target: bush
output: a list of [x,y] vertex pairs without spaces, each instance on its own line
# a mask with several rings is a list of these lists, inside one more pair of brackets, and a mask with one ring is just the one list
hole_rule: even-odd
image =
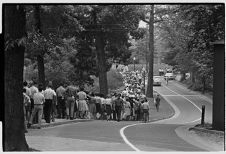
[[[114,91],[118,89],[123,86],[123,79],[121,74],[114,69],[112,69],[108,72],[107,73],[108,86],[109,92]],[[90,91],[95,93],[99,93],[99,78],[94,76],[92,76],[92,78],[94,81],[94,83],[92,87],[91,86],[87,86],[86,84],[85,89],[85,90]]]
[[107,71],[108,85],[109,90],[115,90],[123,86],[123,80],[122,75],[118,72],[114,70],[110,70],[108,73]]

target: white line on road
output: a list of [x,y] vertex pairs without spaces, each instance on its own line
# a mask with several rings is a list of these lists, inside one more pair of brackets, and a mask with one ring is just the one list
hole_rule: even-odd
[[164,96],[168,96],[166,97],[173,96],[198,96],[199,97],[201,95],[161,95]]
[[163,86],[172,92],[182,97],[191,103],[201,112],[201,110],[195,103],[188,99],[184,96],[177,93],[166,86]]
[[[166,101],[170,103],[170,105],[174,108],[175,112],[175,115],[172,117],[168,119],[164,119],[159,121],[153,122],[154,123],[159,123],[161,121],[161,122],[167,120],[171,120],[179,116],[180,112],[180,111],[176,106],[176,105],[169,100],[166,96],[180,96],[182,97],[191,103],[201,112],[201,109],[194,103],[185,97],[186,96],[199,96],[197,95],[181,95],[177,93],[165,86],[163,86],[172,92],[176,94],[177,95],[162,95],[166,100]],[[120,134],[123,139],[127,145],[128,145],[133,149],[136,151],[141,152],[139,151],[142,151],[137,148],[130,142],[129,141],[124,134],[124,131],[126,128],[138,125],[149,124],[153,124],[151,123],[138,123],[136,124],[128,125],[120,129]],[[185,122],[184,124],[192,123],[200,120],[202,118],[198,118],[200,119],[197,119],[193,121],[189,122]]]
[[120,134],[123,139],[127,145],[128,145],[133,149],[138,152],[139,152],[142,151],[137,148],[130,142],[128,140],[124,134],[124,130],[129,127],[134,126],[139,124],[140,123],[136,124],[128,125],[120,129]]

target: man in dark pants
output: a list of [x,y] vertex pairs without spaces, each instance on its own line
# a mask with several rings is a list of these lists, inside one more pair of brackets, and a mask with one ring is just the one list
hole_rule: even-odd
[[[50,119],[52,112],[52,111],[54,100],[56,96],[56,95],[55,91],[51,88],[52,86],[51,82],[47,87],[45,91],[44,92],[45,101],[44,106],[44,117],[47,123],[50,123]],[[53,116],[53,120],[54,122],[54,118]]]
[[65,91],[66,91],[64,87],[62,86],[61,86],[56,89],[57,99],[58,113],[58,118],[60,118],[64,119],[65,117],[66,108],[65,103],[64,94],[65,96]]
[[119,93],[118,96],[116,100],[115,101],[115,110],[117,117],[117,118],[118,123],[121,119],[121,112],[123,104],[123,100],[120,98],[121,96]]

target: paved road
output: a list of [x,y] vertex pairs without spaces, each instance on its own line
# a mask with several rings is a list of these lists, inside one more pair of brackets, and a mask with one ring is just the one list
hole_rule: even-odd
[[[200,109],[202,105],[206,105],[206,109],[207,121],[211,121],[211,103],[202,97],[195,93],[190,91],[171,81],[168,86],[164,85],[160,87],[154,87],[154,89],[164,97],[171,104],[175,111],[175,114],[172,118],[151,123],[146,124],[139,122],[134,122],[130,121],[126,122],[104,121],[95,121],[64,125],[51,128],[46,128],[39,130],[31,130],[27,135],[27,139],[30,146],[46,151],[135,151],[206,151],[207,149],[194,140],[191,142],[183,139],[189,138],[184,130],[184,126],[199,123],[201,114]],[[42,142],[40,145],[40,139]]]

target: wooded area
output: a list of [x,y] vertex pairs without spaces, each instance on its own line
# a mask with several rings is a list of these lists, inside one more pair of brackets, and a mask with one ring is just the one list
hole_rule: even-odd
[[[29,149],[24,136],[22,107],[23,103],[22,95],[23,80],[33,80],[37,81],[45,86],[48,81],[52,81],[54,88],[65,83],[77,85],[93,85],[94,81],[91,76],[95,76],[99,78],[100,93],[107,95],[108,91],[107,73],[114,63],[126,65],[132,63],[131,55],[136,55],[149,64],[148,86],[146,95],[153,98],[153,88],[152,84],[153,72],[153,62],[156,55],[162,58],[160,62],[173,66],[175,72],[179,72],[184,75],[185,80],[185,73],[191,73],[191,80],[186,81],[192,89],[206,91],[213,91],[213,45],[210,43],[219,40],[224,40],[225,22],[225,8],[223,4],[195,5],[180,5],[33,5],[4,5],[4,24],[5,74],[5,123],[4,128],[5,132],[4,151],[25,151]],[[140,20],[148,24],[148,27],[139,27]]]

